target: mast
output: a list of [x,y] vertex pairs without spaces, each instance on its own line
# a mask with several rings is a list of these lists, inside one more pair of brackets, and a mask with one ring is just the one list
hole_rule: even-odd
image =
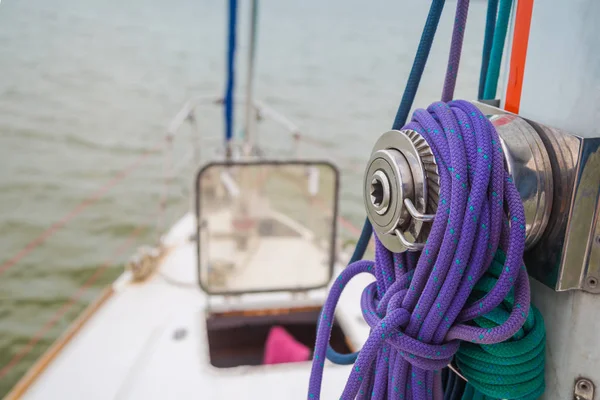
[[258,0],[251,0],[250,22],[249,35],[250,39],[247,66],[247,82],[246,91],[245,112],[244,151],[245,155],[250,155],[254,146],[256,141],[255,132],[255,117],[254,96],[253,92],[254,86],[254,74],[255,52],[257,31],[258,7]]

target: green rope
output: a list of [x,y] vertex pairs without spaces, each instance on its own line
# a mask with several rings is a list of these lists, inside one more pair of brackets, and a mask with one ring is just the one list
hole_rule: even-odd
[[[526,400],[540,398],[545,388],[544,374],[545,356],[545,328],[542,316],[537,308],[530,306],[526,320],[522,328],[508,341],[492,345],[463,342],[455,358],[459,368],[468,381],[462,400],[491,399],[521,399]],[[503,268],[506,257],[504,251],[498,250],[490,267],[482,279],[476,284],[469,302],[477,301],[493,288]],[[481,317],[475,318],[474,323],[479,326],[490,329],[500,325],[509,317],[511,310],[515,307],[520,308],[520,304],[515,304],[513,291],[511,290],[503,302],[495,309]]]
[[496,95],[501,63],[502,59],[506,36],[507,35],[510,13],[511,15],[512,0],[500,0],[497,19],[494,34],[490,58],[485,84],[483,99],[494,99]]

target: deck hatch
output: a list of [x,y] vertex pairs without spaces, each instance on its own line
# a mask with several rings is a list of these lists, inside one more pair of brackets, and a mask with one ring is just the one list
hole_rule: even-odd
[[326,286],[331,279],[334,265],[339,177],[338,171],[331,163],[319,161],[269,161],[262,160],[243,162],[215,162],[205,165],[198,173],[196,183],[197,245],[199,281],[201,288],[209,294],[235,294],[286,290],[303,291]]

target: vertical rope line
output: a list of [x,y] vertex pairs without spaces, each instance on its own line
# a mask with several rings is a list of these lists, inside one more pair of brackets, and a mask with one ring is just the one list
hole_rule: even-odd
[[488,0],[488,4],[486,20],[484,40],[480,73],[478,92],[478,99],[483,99],[486,80],[487,73],[489,65],[496,23],[496,19],[498,11],[498,0]]
[[237,32],[237,13],[238,5],[237,0],[229,0],[228,7],[228,33],[227,64],[227,78],[224,102],[225,134],[225,141],[227,145],[233,137],[234,113],[234,103],[235,73],[236,34]]
[[394,120],[392,129],[400,129],[405,124],[414,100],[432,45],[445,2],[444,0],[433,0],[430,9],[420,41],[413,64],[401,102]]
[[469,0],[458,0],[456,11],[450,51],[445,80],[441,99],[443,102],[447,102],[453,99],[455,89],[461,54],[469,6]]
[[496,25],[494,35],[489,65],[487,72],[483,99],[494,99],[496,95],[499,76],[505,41],[507,33],[512,5],[512,0],[500,0]]

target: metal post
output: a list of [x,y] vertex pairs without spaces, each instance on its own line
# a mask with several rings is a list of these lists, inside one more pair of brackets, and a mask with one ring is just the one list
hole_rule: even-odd
[[188,119],[192,129],[191,139],[192,137],[193,159],[194,166],[195,168],[200,161],[201,155],[201,146],[200,141],[201,137],[201,133],[195,116],[193,110],[191,110],[188,116]]
[[157,230],[159,243],[166,227],[166,212],[169,189],[172,175],[173,159],[173,141],[174,135],[169,131],[165,137],[166,144],[164,152],[165,155],[163,167],[163,188],[159,202],[159,208],[157,222]]
[[257,29],[258,7],[258,0],[251,0],[250,40],[248,56],[246,91],[245,114],[245,127],[244,150],[244,155],[250,155],[256,140],[255,135],[255,113],[253,95],[254,73],[254,64]]

